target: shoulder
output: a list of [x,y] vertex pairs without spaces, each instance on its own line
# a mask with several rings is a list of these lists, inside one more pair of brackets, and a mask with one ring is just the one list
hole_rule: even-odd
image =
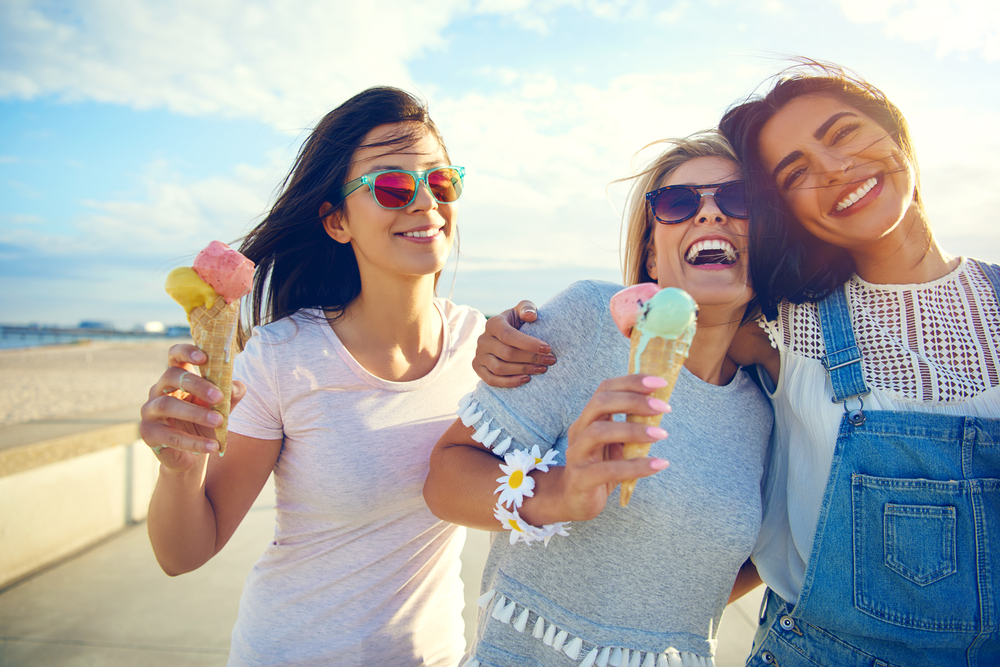
[[328,326],[328,322],[321,311],[304,309],[284,318],[266,324],[253,327],[250,338],[247,342],[242,352],[259,355],[267,348],[269,356],[287,347],[290,343],[292,347],[313,344],[317,337],[323,336],[323,327]]
[[480,311],[467,305],[457,304],[446,298],[436,298],[435,301],[439,307],[446,323],[452,331],[459,332],[465,329],[470,328],[474,329],[484,327],[486,319]]
[[610,317],[609,303],[612,296],[623,287],[603,281],[578,281],[555,295],[540,308],[538,320],[530,326],[537,327],[544,327],[553,323],[585,320],[591,322]]

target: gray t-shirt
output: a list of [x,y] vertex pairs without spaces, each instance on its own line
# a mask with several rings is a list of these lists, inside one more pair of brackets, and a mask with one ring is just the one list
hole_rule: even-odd
[[[670,467],[650,478],[639,480],[629,506],[621,508],[616,490],[599,516],[590,521],[572,523],[568,537],[555,536],[549,544],[509,544],[508,533],[495,534],[481,584],[483,598],[472,655],[484,666],[567,665],[617,657],[625,652],[627,665],[641,652],[637,665],[666,654],[683,664],[712,664],[718,625],[736,575],[753,548],[760,523],[760,483],[772,421],[771,405],[743,371],[726,386],[709,385],[683,369],[670,401],[673,410],[661,422],[670,437],[653,445],[651,455],[670,460]],[[512,449],[558,450],[557,465],[564,464],[568,429],[604,379],[626,375],[630,342],[615,327],[609,311],[609,299],[621,286],[590,281],[573,284],[540,309],[539,320],[523,330],[550,343],[559,362],[522,388],[497,390],[480,383],[473,396],[483,414],[479,426],[492,419],[489,429],[503,429],[496,442],[512,437]]]

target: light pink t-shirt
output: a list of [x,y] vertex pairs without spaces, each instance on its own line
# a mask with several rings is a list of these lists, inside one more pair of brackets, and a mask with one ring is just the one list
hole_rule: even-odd
[[421,497],[431,449],[454,419],[455,405],[476,383],[471,363],[485,319],[477,311],[440,299],[435,302],[445,324],[442,354],[432,372],[411,382],[390,382],[371,375],[350,355],[318,311],[305,311],[255,330],[245,350],[237,358],[234,377],[246,383],[248,391],[229,421],[231,431],[259,439],[285,439],[274,471],[277,518],[274,538],[247,578],[232,639],[229,665],[426,665],[453,667],[463,654],[463,588],[459,575],[464,529],[435,519]]

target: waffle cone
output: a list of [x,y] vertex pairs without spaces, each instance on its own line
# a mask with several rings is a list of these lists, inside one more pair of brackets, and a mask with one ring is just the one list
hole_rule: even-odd
[[213,408],[223,416],[223,423],[215,429],[220,455],[224,453],[226,448],[232,389],[233,362],[236,354],[235,337],[239,313],[239,300],[228,304],[221,296],[209,307],[195,307],[189,314],[189,319],[193,341],[208,357],[207,363],[201,367],[202,376],[217,386],[223,393],[223,400]]
[[[673,390],[682,367],[687,358],[690,346],[690,336],[682,335],[675,339],[669,339],[657,337],[650,339],[642,353],[641,359],[636,359],[642,334],[636,328],[631,331],[631,340],[629,364],[629,373],[641,373],[660,377],[667,381],[666,386],[655,391],[651,395],[667,403]],[[631,459],[648,456],[652,443],[624,443],[624,459]],[[620,505],[624,508],[629,502],[637,480],[633,479],[621,482]],[[629,415],[626,421],[651,426],[659,426],[662,415],[645,416]]]

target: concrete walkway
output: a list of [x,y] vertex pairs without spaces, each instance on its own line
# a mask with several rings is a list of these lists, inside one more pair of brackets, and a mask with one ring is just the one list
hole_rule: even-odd
[[[0,591],[0,666],[90,666],[129,667],[224,666],[243,581],[273,533],[273,490],[269,485],[225,549],[200,570],[177,578],[168,577],[158,568],[149,545],[144,523],[137,524],[72,557]],[[762,587],[727,609],[719,633],[718,667],[742,666],[751,644]],[[471,530],[462,565],[467,595],[466,626],[471,629],[480,573],[488,547],[488,535]]]

